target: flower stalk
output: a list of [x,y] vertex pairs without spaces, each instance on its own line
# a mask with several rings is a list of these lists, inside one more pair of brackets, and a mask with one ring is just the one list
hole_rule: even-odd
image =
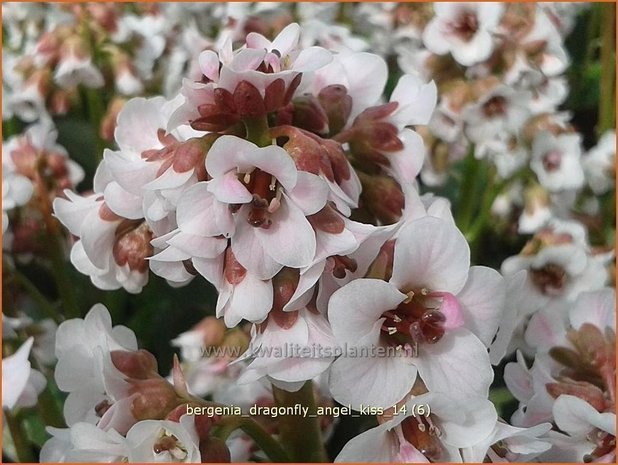
[[301,462],[322,463],[327,461],[326,453],[321,435],[318,419],[315,414],[316,408],[312,382],[308,380],[298,392],[288,392],[273,385],[273,391],[275,402],[278,407],[291,407],[298,404],[308,408],[309,414],[305,416],[282,416],[279,420],[280,437],[293,462]]

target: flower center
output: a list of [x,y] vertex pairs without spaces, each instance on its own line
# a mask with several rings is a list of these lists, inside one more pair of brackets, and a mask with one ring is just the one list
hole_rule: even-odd
[[415,447],[419,452],[432,461],[439,461],[442,455],[442,448],[440,438],[442,434],[440,430],[432,421],[431,416],[425,416],[418,415],[407,417],[401,424],[402,435],[404,439]]
[[483,111],[484,115],[488,118],[493,118],[502,115],[506,112],[507,104],[505,97],[501,96],[494,96],[483,104]]
[[559,151],[554,150],[545,154],[542,161],[544,169],[548,172],[552,172],[557,170],[561,167],[562,155]]
[[257,168],[252,171],[241,175],[240,179],[249,192],[253,194],[253,198],[250,204],[250,210],[247,219],[248,223],[254,227],[259,227],[264,229],[268,229],[272,223],[270,216],[280,207],[280,201],[281,191],[278,187],[278,183],[275,177]]
[[549,263],[540,268],[532,268],[530,271],[532,281],[543,294],[550,295],[559,295],[567,282],[568,276],[565,270],[562,266],[553,263]]
[[186,450],[179,441],[178,438],[164,430],[163,430],[160,437],[153,446],[153,452],[158,455],[167,452],[173,459],[180,460],[184,460],[188,455]]
[[451,34],[455,35],[465,42],[469,42],[471,40],[478,30],[478,20],[475,12],[463,10],[455,22],[450,23]]
[[458,303],[450,293],[431,292],[424,287],[419,290],[408,292],[408,298],[397,307],[382,314],[385,319],[381,328],[383,333],[382,338],[388,345],[399,347],[408,344],[433,344],[439,341],[444,335],[447,329],[447,316],[443,310],[453,313],[457,326],[459,322],[459,312]]

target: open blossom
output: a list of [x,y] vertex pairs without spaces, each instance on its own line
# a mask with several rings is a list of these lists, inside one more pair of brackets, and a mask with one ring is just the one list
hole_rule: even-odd
[[[486,349],[497,327],[503,293],[501,277],[490,269],[479,267],[470,268],[468,247],[462,235],[452,223],[432,215],[409,221],[399,232],[395,244],[391,278],[388,282],[375,279],[361,279],[353,281],[334,293],[330,300],[328,312],[335,336],[340,343],[355,346],[383,346],[398,350],[396,355],[355,359],[342,356],[334,362],[330,376],[330,385],[334,398],[343,403],[366,404],[389,406],[403,399],[413,386],[418,374],[430,391],[438,387],[451,395],[486,395],[492,376]],[[466,375],[471,371],[477,374],[472,380]],[[380,379],[389,379],[388,386],[382,385]]]
[[468,66],[487,59],[493,51],[494,45],[494,39],[492,35],[495,31],[503,12],[503,6],[497,3],[437,3],[433,5],[436,15],[427,26],[423,34],[423,41],[426,47],[434,53],[442,55],[450,52],[455,60],[462,65]]
[[552,299],[561,299],[574,300],[580,292],[602,288],[608,279],[608,272],[605,265],[613,258],[613,253],[591,253],[585,230],[581,224],[571,221],[565,222],[557,221],[550,222],[545,228],[540,229],[520,254],[507,258],[502,265],[502,272],[506,275],[512,275],[521,270],[528,270],[528,278],[524,289],[538,300],[546,302]]
[[548,132],[540,132],[534,139],[532,147],[532,156],[531,167],[537,175],[541,184],[547,189],[552,192],[569,189],[579,189],[584,183],[584,174],[581,162],[581,136],[577,134],[562,134],[555,136]]
[[[424,463],[441,461],[448,462],[462,461],[460,449],[468,448],[491,433],[497,418],[494,406],[486,399],[474,397],[456,400],[439,391],[426,393],[413,397],[405,403],[405,411],[389,415],[392,419],[385,416],[380,425],[357,436],[348,442],[337,457],[335,462],[351,462],[356,461],[377,462]],[[414,413],[418,405],[429,405],[432,413],[425,415]]]
[[[571,436],[575,440],[568,440],[562,433],[550,436],[550,441],[555,446],[542,457],[548,460],[585,460],[588,455],[595,460],[615,453],[615,415],[614,411],[615,385],[615,349],[613,343],[615,323],[615,291],[606,289],[581,293],[570,309],[563,303],[555,303],[542,309],[533,316],[526,330],[525,339],[537,352],[533,366],[528,369],[522,356],[518,356],[518,362],[507,364],[505,371],[505,380],[509,388],[520,402],[520,407],[513,417],[513,423],[525,426],[553,420],[561,430]],[[581,372],[594,373],[595,384],[589,376],[582,376]]]
[[616,149],[616,136],[615,131],[607,131],[599,140],[598,144],[590,150],[582,158],[582,162],[586,176],[587,183],[595,194],[602,194],[608,191],[614,186]]

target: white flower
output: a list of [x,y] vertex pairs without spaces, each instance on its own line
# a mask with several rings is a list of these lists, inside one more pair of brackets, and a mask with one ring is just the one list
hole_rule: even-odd
[[61,462],[65,463],[86,462],[117,462],[126,461],[129,451],[126,439],[113,429],[105,431],[90,423],[80,422],[64,429],[50,427],[46,429],[52,436],[43,446],[40,453],[40,463],[46,463]]
[[[407,463],[440,462],[462,462],[460,449],[471,447],[480,440],[489,436],[496,423],[497,415],[494,407],[487,399],[474,397],[461,399],[454,399],[440,392],[430,392],[412,398],[405,403],[406,412],[395,413],[389,421],[385,417],[380,425],[357,436],[348,442],[336,458],[334,462],[398,462]],[[417,406],[427,406],[431,411],[431,415],[419,415],[416,411]]]
[[544,187],[551,192],[581,188],[584,183],[584,174],[581,162],[581,136],[576,133],[567,133],[556,136],[549,132],[541,131],[535,137],[532,144],[532,154],[531,167]]
[[586,176],[587,183],[596,195],[601,195],[614,187],[616,147],[616,132],[613,130],[605,132],[599,140],[596,146],[591,149],[583,158],[582,162]]
[[38,395],[42,392],[48,382],[43,375],[37,370],[32,368],[28,359],[35,338],[30,337],[15,353],[2,359],[2,404],[3,408],[12,409],[16,407],[31,407],[37,404]]
[[134,332],[123,326],[112,327],[110,314],[102,304],[96,304],[83,319],[74,319],[63,322],[58,328],[56,339],[56,354],[58,361],[55,371],[55,379],[60,390],[70,393],[65,402],[64,413],[69,426],[83,421],[97,425],[102,429],[114,429],[124,434],[136,421],[131,412],[131,400],[127,394],[127,385],[122,374],[113,365],[110,358],[110,352],[115,350],[128,351],[137,351],[137,344]]
[[[481,267],[470,268],[469,248],[465,239],[450,220],[427,216],[409,222],[399,231],[395,246],[392,276],[389,282],[373,279],[359,279],[351,282],[334,293],[330,300],[328,313],[335,337],[340,344],[357,347],[379,347],[397,350],[396,355],[355,358],[343,356],[334,361],[330,375],[330,387],[335,399],[342,403],[390,406],[403,399],[412,387],[418,374],[430,391],[438,387],[453,396],[486,395],[492,376],[486,349],[497,328],[504,291],[501,277],[492,269]],[[477,374],[473,379],[467,375],[471,370]]]
[[29,179],[10,170],[3,162],[2,179],[2,232],[5,233],[9,225],[8,211],[20,206],[25,205],[31,198],[33,191],[33,185]]
[[430,51],[439,55],[451,53],[456,61],[466,67],[488,59],[494,48],[494,41],[492,34],[496,28],[503,14],[504,6],[498,3],[434,3],[435,16],[426,27],[423,33],[423,42]]
[[199,438],[194,424],[195,417],[191,415],[185,415],[180,418],[180,423],[166,420],[146,420],[136,423],[128,432],[126,436],[127,446],[129,450],[128,457],[128,462],[146,462],[201,463],[201,456],[199,448]]

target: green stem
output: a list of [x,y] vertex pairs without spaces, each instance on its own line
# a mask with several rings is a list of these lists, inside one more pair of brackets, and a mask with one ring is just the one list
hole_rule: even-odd
[[291,458],[293,462],[305,462],[322,463],[327,462],[327,457],[316,412],[316,405],[313,392],[313,384],[308,380],[298,392],[289,392],[273,386],[274,401],[278,407],[292,407],[298,404],[309,409],[307,415],[298,416],[290,415],[279,417],[279,425],[280,439]]
[[478,240],[486,225],[489,218],[490,218],[491,208],[495,200],[505,186],[505,182],[497,183],[494,180],[494,176],[490,176],[487,187],[484,192],[480,210],[478,214],[466,233],[466,237],[471,244]]
[[246,128],[246,136],[249,141],[260,147],[271,145],[272,141],[269,132],[268,122],[266,116],[262,117],[248,118],[243,121]]
[[460,230],[466,233],[475,210],[476,205],[475,198],[477,177],[478,177],[481,164],[474,156],[474,148],[472,148],[464,161],[463,172],[463,178],[460,185],[458,206],[456,218],[456,222]]
[[53,275],[55,280],[58,292],[61,298],[65,315],[69,318],[79,318],[81,315],[74,290],[74,285],[67,271],[67,264],[65,258],[64,249],[56,227],[54,230],[48,230],[48,235],[49,245],[48,250],[53,269]]
[[39,394],[37,406],[42,419],[45,425],[59,428],[63,428],[67,426],[65,422],[64,417],[53,395],[48,386]]
[[32,463],[36,460],[31,446],[28,440],[26,432],[22,424],[8,409],[4,409],[3,412],[5,421],[8,426],[13,442],[15,448],[18,461],[22,463]]
[[105,142],[101,137],[100,133],[101,129],[101,123],[105,112],[101,98],[101,94],[95,89],[87,88],[85,91],[89,120],[93,128],[95,140],[95,154],[97,161],[101,161],[103,157],[103,153],[106,146]]
[[[56,306],[49,302],[47,299],[27,277],[19,271],[15,269],[10,269],[9,274],[10,278],[14,280],[19,285],[30,295],[40,308],[44,312],[58,324],[64,319],[58,312]],[[5,263],[5,269],[9,269]]]
[[599,122],[598,131],[599,135],[606,131],[615,127],[615,39],[615,26],[616,6],[613,2],[601,5],[605,13],[602,15],[601,36],[601,54],[600,58],[601,64],[600,92],[599,115]]
[[268,458],[274,462],[285,463],[290,462],[290,459],[279,443],[269,434],[254,420],[250,418],[235,416],[228,416],[223,418],[221,423],[215,435],[220,439],[224,441],[228,438],[233,431],[240,429],[252,438],[262,451],[266,454]]

